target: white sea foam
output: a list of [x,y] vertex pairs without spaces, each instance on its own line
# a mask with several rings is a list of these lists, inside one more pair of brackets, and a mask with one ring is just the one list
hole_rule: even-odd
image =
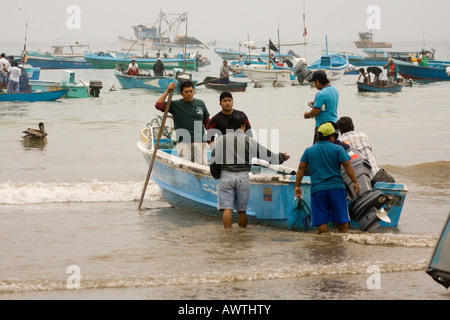
[[438,240],[438,236],[421,236],[404,234],[382,233],[366,233],[362,234],[356,233],[349,233],[342,236],[345,241],[359,243],[359,244],[378,245],[405,246],[403,247],[435,247]]
[[[196,274],[180,274],[175,276],[159,275],[144,275],[139,277],[123,275],[105,276],[98,278],[85,277],[81,280],[80,289],[130,288],[194,285],[229,283],[244,281],[273,280],[300,278],[314,276],[336,276],[367,275],[369,265],[344,263],[340,264],[319,266],[315,265],[308,266],[304,265],[273,269],[246,270],[222,272],[218,271]],[[0,280],[0,293],[65,290],[66,288],[66,280],[48,279],[44,279],[40,278],[27,280],[17,279]],[[378,265],[380,272],[385,273],[409,271],[421,271],[425,269],[428,262],[424,260],[418,261],[390,262]]]
[[[126,182],[120,182],[100,181],[94,180],[83,182],[6,182],[0,183],[0,204],[26,204],[49,203],[76,202],[118,202],[139,200],[143,189],[143,183],[130,181]],[[146,190],[146,199],[156,200],[162,198],[159,189],[154,183],[150,181]]]

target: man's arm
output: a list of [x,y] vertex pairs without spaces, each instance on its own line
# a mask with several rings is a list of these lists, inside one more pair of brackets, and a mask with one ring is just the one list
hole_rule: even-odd
[[157,101],[155,105],[155,108],[160,111],[164,112],[165,110],[165,100],[168,95],[170,91],[172,91],[176,88],[176,84],[174,83],[170,83],[167,89],[160,97]]
[[320,109],[318,108],[312,107],[311,111],[308,112],[308,111],[304,113],[304,118],[307,119],[316,117],[320,113]]
[[296,197],[300,199],[301,199],[302,195],[302,191],[300,186],[307,166],[308,165],[304,162],[300,161],[297,172],[296,177],[295,187],[294,192]]

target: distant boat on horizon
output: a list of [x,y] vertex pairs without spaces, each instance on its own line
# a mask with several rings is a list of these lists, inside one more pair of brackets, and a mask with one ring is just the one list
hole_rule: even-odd
[[354,41],[354,44],[355,42],[357,48],[392,48],[392,44],[391,43],[381,42],[374,42],[373,39],[373,35],[372,31],[368,31],[370,32],[360,32],[359,35],[360,41]]
[[[186,35],[179,35],[175,34],[183,22],[187,23],[187,13],[177,14],[174,19],[172,15],[168,15],[160,10],[160,11],[157,21],[151,26],[144,24],[140,24],[136,26],[132,26],[135,34],[135,38],[130,38],[119,36],[119,43],[121,50],[126,52],[133,51],[141,51],[143,55],[149,51],[161,50],[184,49],[185,47],[190,50],[207,49],[209,48],[199,40],[194,37],[189,37]],[[163,23],[166,25],[163,31]],[[173,40],[169,37],[173,36]]]

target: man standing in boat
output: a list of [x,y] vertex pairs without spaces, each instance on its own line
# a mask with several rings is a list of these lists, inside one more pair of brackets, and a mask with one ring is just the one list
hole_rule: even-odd
[[332,221],[338,224],[338,231],[344,233],[348,231],[350,219],[348,210],[347,195],[346,187],[341,172],[341,164],[352,181],[355,194],[359,194],[360,187],[356,178],[349,154],[340,146],[334,143],[336,135],[336,130],[332,123],[327,122],[321,125],[318,129],[319,141],[315,144],[304,151],[299,164],[297,172],[294,192],[296,197],[300,199],[302,198],[301,182],[305,173],[306,168],[309,166],[311,174],[311,196],[312,226],[318,227],[318,234],[328,232],[328,224]]
[[8,70],[11,66],[9,62],[7,61],[5,57],[5,53],[2,53],[0,56],[0,89],[5,90],[7,89],[8,77]]
[[[180,92],[182,99],[171,101],[169,112],[172,114],[177,138],[177,148],[178,156],[184,159],[201,164],[207,165],[207,147],[205,130],[208,126],[210,121],[210,115],[205,104],[202,100],[194,98],[194,84],[190,81],[180,82]],[[165,100],[169,93],[176,89],[176,83],[172,82],[167,89],[156,102],[155,108],[164,112],[166,105]]]
[[225,60],[224,59],[223,64],[220,69],[220,73],[219,78],[217,82],[220,83],[227,84],[231,83],[229,78],[230,74],[231,68],[228,64],[227,60]]
[[395,64],[393,59],[390,59],[388,63],[384,67],[384,69],[387,69],[387,73],[389,81],[392,83],[396,83],[397,81],[398,74],[399,70],[397,66]]
[[238,214],[238,223],[240,227],[245,228],[247,224],[247,217],[246,213],[250,192],[249,172],[251,169],[251,161],[254,157],[265,160],[273,164],[280,164],[289,159],[291,157],[286,153],[274,153],[262,146],[255,140],[244,133],[246,129],[246,117],[241,113],[234,112],[230,120],[230,127],[226,134],[219,137],[214,148],[211,153],[211,160],[210,171],[215,179],[219,179],[218,188],[218,210],[223,210],[223,223],[225,229],[230,229],[232,225],[232,213],[235,209]]
[[314,101],[308,103],[311,110],[304,113],[304,119],[310,119],[315,118],[315,127],[313,143],[314,144],[318,142],[318,129],[320,125],[326,122],[331,122],[336,123],[338,119],[337,111],[339,98],[339,94],[336,88],[330,84],[330,83],[325,72],[320,70],[314,72],[310,81],[319,91],[316,95]]
[[166,76],[165,68],[163,63],[160,57],[159,58],[158,56],[157,61],[153,66],[154,75],[157,76],[162,76],[160,77]]
[[228,129],[233,129],[231,124],[234,114],[242,114],[245,120],[246,129],[245,134],[252,137],[251,125],[248,118],[244,112],[237,110],[233,108],[234,103],[232,94],[229,92],[222,92],[219,97],[220,107],[221,105],[222,110],[212,117],[207,129],[207,140],[212,148],[211,142],[212,144],[215,138],[215,134],[218,134],[218,136],[225,135]]

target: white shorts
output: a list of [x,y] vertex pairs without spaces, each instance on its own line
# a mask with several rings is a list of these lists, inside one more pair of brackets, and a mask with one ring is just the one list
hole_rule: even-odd
[[192,143],[188,142],[178,142],[177,145],[177,150],[178,156],[184,159],[200,164],[207,165],[207,142],[196,142]]

